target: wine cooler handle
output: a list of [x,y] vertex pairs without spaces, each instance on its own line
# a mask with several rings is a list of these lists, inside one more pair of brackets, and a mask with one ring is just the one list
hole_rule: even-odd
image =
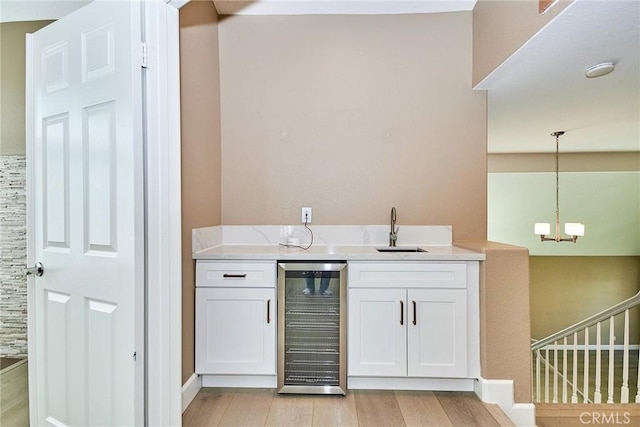
[[401,299],[400,301],[400,325],[403,325],[404,323],[404,303]]
[[270,324],[270,299],[268,299],[267,302],[267,324]]
[[412,301],[413,309],[413,322],[412,320],[413,325],[415,325],[417,324],[416,311],[416,300]]

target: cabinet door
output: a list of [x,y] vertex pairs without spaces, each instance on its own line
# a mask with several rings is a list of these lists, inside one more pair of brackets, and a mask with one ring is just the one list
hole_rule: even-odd
[[276,373],[276,325],[275,288],[196,288],[196,374],[250,374],[271,375]]
[[406,376],[407,372],[406,345],[406,328],[407,324],[406,299],[406,289],[350,289],[349,293],[348,332],[348,375],[355,376]]
[[466,290],[409,289],[408,297],[408,375],[418,377],[432,377],[451,378],[467,376],[467,322],[466,313],[467,299]]

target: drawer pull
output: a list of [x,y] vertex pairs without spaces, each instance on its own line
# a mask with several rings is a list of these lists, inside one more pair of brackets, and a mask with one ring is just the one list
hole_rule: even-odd
[[223,278],[246,278],[247,276],[247,274],[245,273],[241,274],[237,274],[225,273],[223,274]]
[[413,325],[415,325],[417,324],[416,309],[416,300],[412,301],[413,307]]
[[404,323],[404,315],[403,317],[404,311],[404,304],[402,300],[400,302],[400,325],[403,325]]
[[268,299],[267,302],[267,324],[270,324],[270,299]]

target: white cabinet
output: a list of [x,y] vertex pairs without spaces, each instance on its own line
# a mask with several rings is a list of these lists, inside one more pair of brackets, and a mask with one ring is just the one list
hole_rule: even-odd
[[276,375],[276,323],[275,262],[258,263],[198,261],[196,269],[196,373],[201,374]]
[[407,354],[406,309],[405,305],[406,297],[406,289],[350,289],[348,297],[348,375],[371,376],[407,376]]
[[468,374],[468,350],[466,268],[464,263],[443,264],[400,262],[396,263],[351,263],[349,273],[349,288],[348,376],[388,377],[466,378]]
[[407,326],[408,342],[407,348],[408,366],[408,376],[415,377],[430,377],[463,378],[467,377],[467,300],[466,289],[408,289],[407,294],[407,308],[409,321]]

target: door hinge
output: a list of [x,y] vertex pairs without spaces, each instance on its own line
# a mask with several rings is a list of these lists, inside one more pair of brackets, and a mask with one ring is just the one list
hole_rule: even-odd
[[144,68],[148,68],[148,59],[147,44],[142,42],[141,47],[141,67]]

